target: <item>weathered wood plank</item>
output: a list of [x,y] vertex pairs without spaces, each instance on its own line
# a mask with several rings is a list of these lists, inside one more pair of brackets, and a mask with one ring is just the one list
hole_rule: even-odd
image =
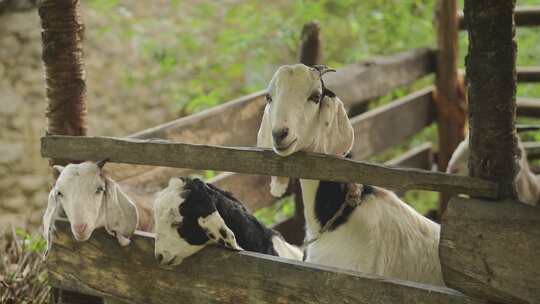
[[[522,6],[520,7],[516,7],[514,17],[516,26],[523,27],[540,26],[540,6]],[[459,12],[459,30],[466,30],[467,26],[464,20],[463,12]]]
[[433,165],[433,158],[432,143],[424,143],[410,150],[395,158],[385,162],[385,165],[392,166],[414,168],[422,169],[427,170],[431,170]]
[[207,169],[221,171],[232,171],[249,174],[259,174],[347,182],[366,183],[394,189],[414,189],[440,191],[473,195],[483,195],[494,198],[498,196],[497,187],[495,183],[479,179],[414,169],[387,167],[371,163],[339,158],[330,155],[300,152],[287,157],[280,157],[271,150],[256,148],[237,148],[177,143],[161,140],[124,139],[104,137],[49,136],[42,138],[41,152],[43,157],[54,157],[61,156],[67,159],[85,159],[89,160],[108,159],[112,162],[198,169]]
[[440,254],[444,278],[448,286],[455,288],[469,295],[491,300],[497,303],[540,303],[540,208],[536,208],[512,201],[502,202],[484,201],[455,197],[451,202],[443,217],[440,247]]
[[254,175],[242,174],[227,172],[218,175],[207,182],[214,184],[222,189],[233,193],[236,198],[243,202],[248,210],[253,212],[259,209],[272,205],[277,199],[270,194],[270,177],[262,175]]
[[410,84],[424,76],[434,72],[435,68],[435,53],[432,49],[426,48],[419,48],[388,56],[377,56],[360,63],[353,64],[340,69],[335,73],[330,73],[325,75],[325,84],[338,95],[347,107],[359,103],[381,96],[390,92],[396,88]]
[[540,67],[518,67],[516,71],[517,73],[517,81],[520,83],[528,83],[532,82],[533,83],[540,82]]
[[[355,130],[355,148],[353,152],[353,159],[362,160],[381,152],[404,141],[409,137],[415,134],[431,123],[433,119],[432,92],[433,88],[430,87],[413,93],[379,108],[367,112],[352,119],[352,123]],[[143,169],[147,171],[125,179],[121,180],[120,184],[125,191],[139,202],[153,202],[154,193],[165,187],[171,177],[188,175],[198,172],[194,170],[136,165],[136,169]],[[264,205],[274,201],[265,190],[267,186],[249,189],[245,185],[254,185],[255,181],[266,180],[266,177],[255,177],[251,175],[236,176],[232,174],[225,174],[220,182],[227,190],[237,194],[240,199],[246,198],[245,201],[259,199],[256,204]],[[117,164],[111,164],[106,167],[109,171],[118,172],[125,169],[128,173],[133,165]],[[230,181],[225,180],[228,178],[235,179]],[[113,174],[112,178],[119,178]],[[254,136],[256,131],[252,130]]]
[[355,134],[354,145],[352,150],[352,154],[355,159],[364,159],[377,153],[396,145],[430,125],[434,118],[433,94],[433,87],[429,87],[415,92],[396,101],[359,115],[351,119]]
[[540,142],[524,142],[523,145],[527,153],[528,158],[531,159],[535,159],[540,158]]
[[127,303],[163,303],[178,303],[179,299],[184,303],[334,303],[369,303],[373,304],[408,303],[480,303],[450,289],[385,278],[349,271],[315,265],[247,252],[238,253],[215,247],[209,247],[185,260],[183,264],[173,269],[164,269],[159,267],[153,257],[154,242],[152,238],[139,235],[135,235],[129,247],[121,248],[115,240],[101,229],[94,232],[93,238],[86,242],[75,242],[71,236],[67,223],[57,221],[58,233],[46,262],[49,272],[49,280],[53,286],[121,300]]
[[540,99],[536,98],[535,98],[516,97],[517,111],[517,115],[519,116],[534,117],[536,118],[540,117]]

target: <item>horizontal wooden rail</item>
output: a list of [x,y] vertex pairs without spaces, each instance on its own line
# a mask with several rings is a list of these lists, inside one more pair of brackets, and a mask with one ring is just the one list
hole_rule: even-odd
[[455,197],[450,203],[442,221],[440,246],[439,250],[444,278],[447,285],[473,296],[489,300],[493,303],[540,303],[540,233],[540,208],[528,206],[515,201],[499,202],[477,200]]
[[531,159],[535,159],[540,158],[540,142],[524,142],[523,145],[527,153],[528,158]]
[[368,303],[377,304],[408,303],[428,304],[437,303],[483,303],[450,289],[403,281],[294,261],[248,252],[235,252],[211,246],[187,259],[179,266],[172,269],[160,268],[154,258],[154,239],[147,234],[143,235],[136,234],[128,247],[120,247],[115,240],[102,229],[95,231],[91,239],[85,242],[78,242],[73,239],[67,223],[57,221],[57,236],[47,259],[48,281],[55,287],[117,300],[123,303],[150,304],[178,303],[179,299],[184,303],[330,303]]
[[517,81],[520,83],[533,83],[540,82],[540,67],[518,67],[517,70]]
[[365,183],[400,190],[416,189],[466,194],[474,196],[496,198],[498,194],[497,184],[491,182],[464,176],[455,176],[437,172],[431,172],[415,169],[393,168],[375,164],[339,158],[323,154],[299,152],[287,157],[281,157],[270,150],[254,148],[236,148],[178,143],[162,140],[144,140],[101,137],[48,136],[42,138],[41,149],[43,157],[54,158],[95,160],[108,159],[112,162],[197,169],[202,170],[232,171],[240,173],[280,176],[347,182]]
[[376,154],[381,152],[402,142],[431,124],[434,118],[433,87],[429,87],[415,92],[396,101],[359,115],[351,119],[355,135],[354,146],[352,150],[352,154],[355,159],[365,159]]
[[[362,160],[372,156],[398,144],[417,133],[430,124],[434,120],[432,94],[433,88],[429,87],[413,93],[393,102],[355,117],[351,120],[355,133],[355,147],[353,151],[353,159]],[[253,211],[264,206],[270,206],[276,199],[269,195],[268,186],[268,177],[264,176],[225,174],[210,180],[224,189],[232,192],[242,201],[255,203]],[[136,195],[139,201],[152,201],[154,193],[166,185],[170,177],[187,175],[193,173],[193,170],[160,167],[156,169],[146,166],[135,166],[146,170],[145,174],[139,174],[121,182],[122,187],[131,195]],[[246,143],[247,138],[237,139],[229,138],[224,142],[230,142],[234,139],[235,146],[242,141],[248,146],[256,143]],[[210,142],[219,142],[218,138],[212,136]],[[115,173],[120,169],[119,164],[114,164]],[[132,165],[122,165],[126,170],[130,170]],[[234,133],[248,132],[235,128]],[[256,128],[249,131],[254,133],[252,137],[256,137]],[[194,143],[201,143],[200,138],[196,138]],[[218,126],[222,124],[218,120]]]
[[[515,22],[516,26],[521,27],[540,26],[540,6],[518,6],[515,10]],[[466,30],[467,26],[462,12],[458,12],[459,28],[461,30]]]
[[532,117],[540,117],[540,98],[534,98],[518,97],[516,101],[517,105],[517,115],[519,116]]
[[[260,124],[263,109],[265,102],[261,91],[221,105],[211,109],[139,132],[129,137],[136,138],[159,138],[193,143],[234,146],[254,146],[256,141],[256,133]],[[325,84],[339,96],[348,108],[391,92],[395,88],[410,84],[422,77],[434,72],[434,51],[427,48],[419,48],[388,56],[381,56],[372,58],[365,61],[340,68],[336,73],[325,74]],[[148,172],[149,168],[145,166],[121,166],[111,166],[112,177],[119,181]],[[153,174],[147,180],[154,179]]]

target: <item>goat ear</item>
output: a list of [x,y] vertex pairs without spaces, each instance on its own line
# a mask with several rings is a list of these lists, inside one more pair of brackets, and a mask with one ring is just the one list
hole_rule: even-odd
[[243,250],[237,243],[234,233],[229,228],[225,223],[223,219],[217,210],[208,216],[203,218],[202,217],[198,219],[198,223],[200,227],[204,230],[207,236],[212,243],[216,243],[226,247],[233,250]]
[[60,175],[60,174],[63,170],[66,167],[59,165],[55,165],[54,164],[53,169],[55,175]]
[[134,203],[130,201],[124,193],[120,190],[118,185],[111,180],[107,179],[107,189],[108,193],[104,196],[104,206],[100,209],[105,212],[104,217],[106,221],[105,227],[108,232],[116,235],[121,245],[125,246],[130,243],[125,241],[130,237],[136,229],[139,219],[138,211]]
[[[272,134],[270,119],[269,107],[266,105],[260,128],[258,132],[257,143],[257,147],[264,148],[272,148]],[[272,176],[270,186],[270,192],[273,196],[277,197],[281,197],[286,191],[290,180],[286,177],[278,177]]]
[[354,131],[342,102],[339,98],[325,97],[323,102],[321,111],[322,111],[321,119],[326,120],[320,123],[322,129],[320,136],[322,146],[321,147],[322,151],[316,151],[318,152],[342,156],[346,155],[352,148],[354,140]]
[[45,213],[43,217],[43,235],[47,243],[46,250],[44,255],[46,256],[48,252],[52,245],[52,240],[54,233],[54,221],[56,220],[58,212],[58,204],[55,198],[54,187],[49,194],[48,199],[48,204]]

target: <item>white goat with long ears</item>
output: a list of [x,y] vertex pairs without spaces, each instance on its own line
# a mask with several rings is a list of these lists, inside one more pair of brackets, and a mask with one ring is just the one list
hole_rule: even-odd
[[64,167],[57,165],[53,167],[60,175],[49,194],[48,205],[43,218],[43,228],[45,237],[50,247],[53,231],[54,221],[63,213],[68,217],[74,238],[79,241],[87,241],[95,229],[105,227],[108,233],[115,236],[122,246],[127,246],[130,242],[130,238],[137,226],[139,217],[135,204],[131,201],[114,181],[106,177],[102,169],[104,162],[85,162],[78,164],[70,164]]
[[[514,182],[519,200],[524,203],[535,207],[540,199],[540,182],[539,180],[530,169],[527,158],[527,154],[519,137],[517,137],[517,142],[520,153],[519,154],[519,170],[514,180]],[[470,152],[469,147],[469,137],[467,136],[455,149],[447,166],[446,173],[465,175],[469,175],[469,171],[468,164]]]
[[[408,280],[444,286],[438,255],[439,226],[421,215],[398,198],[394,193],[378,187],[346,183],[301,179],[306,225],[307,248],[305,255],[306,261]],[[325,88],[321,78],[326,71],[324,67],[311,68],[301,64],[280,67],[274,75],[268,88],[267,102],[258,136],[258,147],[271,148],[282,157],[298,151],[308,151],[342,156],[349,152],[353,144],[353,130],[341,100]],[[272,178],[271,193],[281,195],[286,187],[286,178]]]

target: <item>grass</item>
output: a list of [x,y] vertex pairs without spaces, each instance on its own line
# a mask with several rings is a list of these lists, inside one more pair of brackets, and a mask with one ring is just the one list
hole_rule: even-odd
[[47,277],[42,257],[46,246],[45,242],[41,236],[30,234],[24,230],[18,229],[3,234],[0,238],[0,303],[7,304],[18,304],[31,303],[36,304],[49,303],[50,299],[50,288],[46,283]]

